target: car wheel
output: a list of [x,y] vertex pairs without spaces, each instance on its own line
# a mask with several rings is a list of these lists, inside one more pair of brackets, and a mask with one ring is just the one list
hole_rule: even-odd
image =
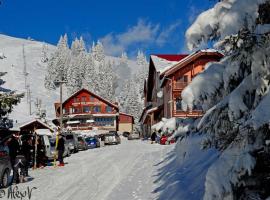
[[8,187],[9,173],[8,169],[6,169],[2,176],[1,181],[1,186],[4,188]]
[[68,149],[67,153],[67,157],[70,157],[70,150]]

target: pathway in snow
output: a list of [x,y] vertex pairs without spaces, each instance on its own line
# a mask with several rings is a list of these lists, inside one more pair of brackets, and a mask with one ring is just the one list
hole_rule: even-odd
[[69,163],[64,167],[59,168],[47,167],[41,170],[30,171],[30,174],[34,179],[30,182],[18,185],[21,192],[28,187],[37,187],[37,189],[33,190],[31,199],[36,200],[124,200],[150,200],[155,199],[154,189],[159,186],[154,184],[156,178],[157,171],[161,166],[157,164],[163,161],[168,152],[172,150],[173,146],[163,146],[156,144],[151,145],[147,142],[137,141],[128,141],[122,138],[122,144],[118,145],[84,151],[73,155],[64,161]]

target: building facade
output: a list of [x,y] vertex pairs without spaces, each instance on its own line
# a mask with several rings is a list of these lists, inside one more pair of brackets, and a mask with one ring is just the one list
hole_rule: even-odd
[[[113,103],[85,89],[81,89],[72,95],[66,100],[62,103],[63,109],[63,124],[65,128],[73,130],[91,130],[93,129],[118,131],[119,119],[118,121],[119,115],[119,108],[117,103]],[[56,116],[59,122],[60,112],[60,104],[56,102],[55,106],[56,112]]]
[[196,107],[191,111],[183,111],[181,105],[182,98],[181,97],[181,93],[197,74],[201,73],[204,70],[207,63],[212,62],[218,61],[224,56],[217,51],[209,50],[200,50],[186,57],[176,64],[170,68],[164,71],[160,75],[161,82],[161,86],[163,95],[164,117],[167,118],[178,117],[176,118],[199,117],[203,115],[201,107]]
[[119,115],[119,131],[122,132],[128,132],[132,133],[133,132],[134,118],[133,116],[125,113],[120,112]]
[[224,56],[215,50],[201,50],[188,55],[151,55],[150,58],[148,79],[145,81],[144,88],[145,105],[140,120],[142,127],[143,134],[148,137],[151,133],[151,126],[159,122],[163,118],[170,118],[174,117],[179,118],[186,118],[190,117],[194,118],[202,116],[203,112],[200,108],[195,108],[191,111],[183,111],[181,107],[181,94],[183,90],[192,80],[197,74],[203,71],[207,63],[219,60]]

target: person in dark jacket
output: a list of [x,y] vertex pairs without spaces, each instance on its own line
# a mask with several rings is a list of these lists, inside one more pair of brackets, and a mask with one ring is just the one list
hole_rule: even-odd
[[153,144],[155,142],[157,135],[155,131],[154,131],[151,136],[151,143]]
[[60,134],[59,137],[57,146],[58,156],[59,165],[57,166],[64,166],[63,156],[65,149],[65,141],[62,134]]
[[37,166],[38,168],[42,168],[46,165],[45,158],[46,160],[45,155],[45,148],[44,144],[43,144],[41,139],[40,136],[37,136],[37,152],[36,157],[37,155],[36,160]]
[[25,160],[25,176],[29,176],[28,174],[28,170],[31,158],[31,154],[32,154],[31,150],[33,149],[32,144],[32,140],[30,136],[29,138],[28,138],[22,142],[22,148],[21,146],[22,152],[23,156],[24,154]]
[[20,146],[18,141],[19,137],[19,135],[15,134],[13,134],[12,137],[7,140],[6,145],[8,146],[9,150],[9,155],[11,164],[13,171],[13,176],[12,181],[13,183],[17,183],[19,182],[19,178],[18,169],[16,163],[16,158],[18,155],[20,151]]
[[15,134],[13,134],[12,137],[7,140],[7,143],[6,143],[9,149],[9,152],[10,160],[13,168],[15,161],[16,157],[19,151],[20,147],[18,140],[19,136]]

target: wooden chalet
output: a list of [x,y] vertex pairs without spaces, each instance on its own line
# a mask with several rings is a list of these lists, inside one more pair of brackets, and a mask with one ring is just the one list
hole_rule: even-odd
[[191,117],[194,118],[202,116],[202,111],[199,107],[191,111],[183,111],[181,108],[181,93],[185,87],[189,84],[196,75],[204,70],[206,64],[214,61],[218,61],[224,56],[215,50],[200,50],[189,55],[150,55],[149,72],[148,77],[144,85],[145,106],[142,113],[140,120],[143,132],[145,136],[149,136],[151,132],[151,126],[160,121],[163,117],[168,118],[176,117],[177,118],[187,118]]
[[[118,126],[119,108],[117,103],[113,103],[93,93],[86,89],[81,89],[72,95],[67,99],[63,103],[63,123],[64,127],[73,130],[92,130],[95,126],[95,129],[104,130],[111,130],[118,131]],[[60,103],[55,103],[56,116],[59,123],[60,111]]]

